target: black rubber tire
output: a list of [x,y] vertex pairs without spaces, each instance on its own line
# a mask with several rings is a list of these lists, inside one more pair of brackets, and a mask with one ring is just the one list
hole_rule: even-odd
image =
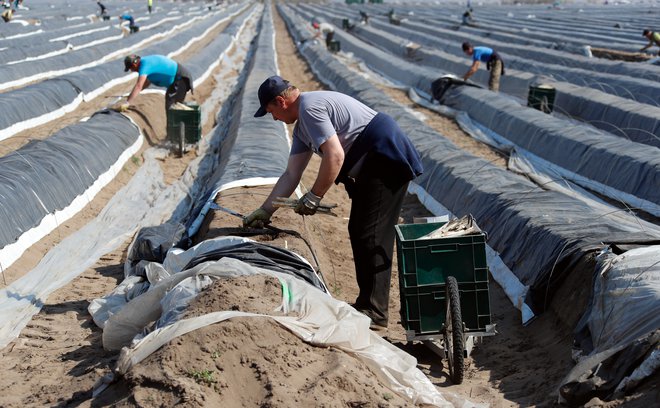
[[464,377],[464,334],[460,303],[460,297],[458,288],[458,284],[454,276],[449,276],[446,281],[446,299],[445,342],[445,347],[447,354],[450,378],[454,384],[462,384]]

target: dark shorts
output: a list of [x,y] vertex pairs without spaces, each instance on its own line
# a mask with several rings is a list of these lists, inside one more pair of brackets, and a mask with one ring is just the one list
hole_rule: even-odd
[[167,88],[165,97],[166,101],[166,110],[173,104],[179,102],[183,102],[188,91],[193,91],[193,81],[192,76],[186,68],[180,64],[178,64],[175,82]]

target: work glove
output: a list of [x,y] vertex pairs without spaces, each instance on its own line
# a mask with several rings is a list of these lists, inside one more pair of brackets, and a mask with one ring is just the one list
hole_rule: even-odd
[[114,110],[121,113],[127,111],[130,105],[128,104],[130,103],[120,103],[115,105],[111,108]]
[[299,199],[294,211],[301,215],[311,215],[315,214],[321,201],[322,197],[317,196],[309,190],[304,196]]
[[246,227],[259,228],[263,228],[266,224],[270,223],[270,219],[272,214],[267,211],[261,207],[247,216],[243,218],[243,226]]

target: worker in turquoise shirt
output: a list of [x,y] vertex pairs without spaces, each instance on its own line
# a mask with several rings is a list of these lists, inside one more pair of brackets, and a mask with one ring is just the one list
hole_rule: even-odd
[[118,18],[121,20],[128,21],[129,23],[129,29],[131,34],[139,31],[139,26],[136,25],[134,19],[131,15],[127,14],[123,14]]
[[464,42],[462,45],[463,52],[468,56],[472,58],[472,64],[470,68],[463,77],[463,80],[467,81],[479,68],[480,62],[486,63],[486,67],[490,71],[489,84],[489,89],[495,92],[499,91],[500,76],[504,74],[504,63],[500,55],[491,48],[482,46],[474,47],[470,42]]
[[193,81],[192,76],[188,70],[180,64],[173,60],[163,55],[151,55],[142,57],[134,54],[127,56],[124,60],[125,72],[131,71],[139,74],[137,81],[135,85],[124,103],[117,104],[114,109],[121,112],[125,112],[141,91],[146,88],[151,84],[161,87],[167,88],[165,95],[165,106],[168,110],[172,104],[179,102],[183,102],[188,91],[193,91]]

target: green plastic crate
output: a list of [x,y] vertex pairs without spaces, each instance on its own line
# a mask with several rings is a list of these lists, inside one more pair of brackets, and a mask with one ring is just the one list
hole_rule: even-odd
[[185,141],[190,144],[197,143],[201,137],[201,107],[195,103],[186,103],[184,104],[194,110],[187,110],[167,109],[167,137],[170,142],[178,143],[181,122],[185,123]]
[[447,276],[454,276],[459,284],[462,318],[468,332],[484,331],[491,322],[488,286],[488,270],[485,247],[485,233],[456,237],[429,239],[418,239],[445,224],[443,223],[428,223],[426,224],[403,224],[395,226],[399,276],[401,309],[401,320],[405,330],[414,331],[415,335],[430,335],[442,333],[446,315],[445,284]]

